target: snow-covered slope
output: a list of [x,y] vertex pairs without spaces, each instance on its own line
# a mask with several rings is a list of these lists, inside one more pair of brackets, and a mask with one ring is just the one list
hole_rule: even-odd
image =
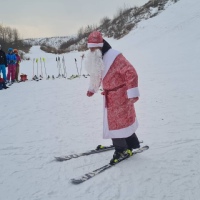
[[75,36],[62,36],[64,37],[59,36],[59,37],[42,38],[32,39],[25,39],[23,40],[24,42],[29,44],[33,46],[36,45],[42,45],[44,44],[52,47],[59,48],[62,43],[66,42],[74,37]]
[[[86,96],[89,79],[83,77],[72,80],[61,79],[51,80],[44,80],[37,82],[29,81],[11,86],[8,90],[1,91],[0,106],[1,112],[0,135],[0,199],[11,200],[62,200],[66,199],[75,200],[134,200],[189,200],[198,199],[200,195],[199,186],[200,172],[199,168],[200,162],[199,134],[200,126],[200,111],[199,107],[200,97],[200,67],[199,51],[200,41],[200,17],[199,13],[200,1],[180,0],[158,16],[140,23],[138,28],[122,39],[118,41],[107,39],[114,48],[121,51],[133,64],[139,73],[139,83],[141,98],[135,105],[140,126],[137,132],[139,138],[151,147],[148,151],[137,155],[84,183],[79,185],[72,185],[69,180],[108,163],[114,152],[109,152],[76,159],[61,163],[54,162],[54,156],[63,155],[79,152],[94,148],[99,144],[111,144],[111,140],[102,140],[102,97],[99,93],[90,98]],[[30,54],[31,59],[45,56],[48,75],[57,75],[57,69],[55,59],[56,55],[46,54],[40,51],[38,47],[32,47]],[[77,58],[77,67],[81,68],[81,53],[75,52],[68,54],[64,54],[69,78],[70,74],[76,74],[76,69],[74,58]],[[28,78],[32,77],[32,60],[21,62],[21,72],[28,74]]]

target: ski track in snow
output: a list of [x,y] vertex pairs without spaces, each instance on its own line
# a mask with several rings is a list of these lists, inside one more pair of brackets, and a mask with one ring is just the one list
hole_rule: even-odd
[[[199,146],[200,114],[199,106],[200,98],[199,80],[200,68],[199,50],[200,42],[200,30],[198,25],[200,21],[198,10],[199,1],[181,0],[156,17],[139,23],[139,28],[120,40],[106,39],[112,44],[113,48],[120,50],[133,64],[138,72],[141,97],[135,106],[140,126],[137,132],[139,138],[145,142],[141,145],[150,145],[150,150],[136,155],[87,181],[79,185],[71,184],[70,179],[84,174],[108,163],[113,154],[113,151],[73,159],[63,162],[56,162],[53,157],[83,152],[95,148],[98,144],[111,145],[111,140],[102,140],[102,97],[99,93],[90,98],[86,96],[89,78],[77,78],[73,80],[63,79],[32,81],[12,85],[10,89],[1,91],[0,106],[1,113],[0,136],[0,199],[5,200],[63,200],[67,199],[76,200],[156,200],[198,200],[200,195],[200,150]],[[33,47],[30,52],[31,61],[25,61],[21,63],[21,73],[27,73],[30,80],[32,76],[32,58],[45,57],[48,74],[57,76],[56,55],[43,53],[38,47]],[[73,52],[65,55],[68,77],[76,73],[74,59],[76,56],[80,68],[82,54],[78,52]]]

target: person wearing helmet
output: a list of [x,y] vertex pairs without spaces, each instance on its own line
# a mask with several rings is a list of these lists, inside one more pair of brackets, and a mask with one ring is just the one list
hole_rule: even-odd
[[16,56],[13,52],[13,49],[11,48],[8,49],[8,54],[6,55],[8,68],[7,78],[7,82],[14,83],[15,79],[16,63]]
[[1,49],[1,44],[0,47],[0,75],[2,71],[4,81],[6,82],[6,73],[7,61],[5,52]]
[[18,53],[18,51],[19,50],[15,49],[13,50],[16,56],[16,66],[15,79],[18,83],[19,79],[18,81],[19,71],[21,59]]

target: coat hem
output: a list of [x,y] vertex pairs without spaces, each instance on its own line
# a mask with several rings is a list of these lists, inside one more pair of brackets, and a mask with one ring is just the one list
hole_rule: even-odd
[[104,126],[103,133],[103,139],[121,138],[126,138],[132,135],[136,131],[138,127],[138,122],[136,117],[135,120],[133,124],[125,128],[120,129],[116,130],[109,130],[107,118],[107,110],[108,109],[104,108],[104,124],[103,128]]

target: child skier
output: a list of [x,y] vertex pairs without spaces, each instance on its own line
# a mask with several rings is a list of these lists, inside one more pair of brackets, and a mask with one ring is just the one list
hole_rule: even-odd
[[10,81],[11,78],[11,83],[14,83],[15,79],[16,63],[16,56],[13,52],[13,49],[11,48],[8,49],[8,54],[6,55],[8,68],[7,79],[8,84]]
[[19,79],[18,81],[19,71],[21,59],[18,53],[18,51],[19,50],[15,49],[12,51],[15,53],[16,57],[16,66],[15,79],[18,83]]

